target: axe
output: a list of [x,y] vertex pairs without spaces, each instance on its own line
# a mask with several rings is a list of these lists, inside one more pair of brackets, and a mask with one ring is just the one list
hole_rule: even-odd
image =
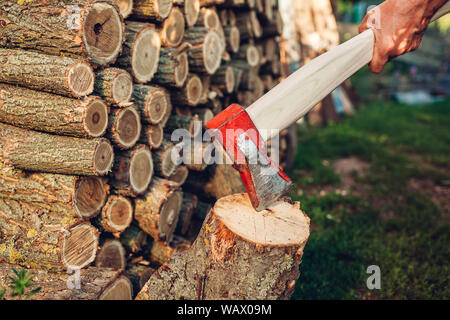
[[[338,86],[372,60],[374,45],[374,32],[370,29],[362,33],[313,60],[295,72],[251,105],[246,108],[233,104],[218,114],[206,124],[208,131],[223,147],[233,162],[234,168],[238,170],[253,206],[258,211],[264,210],[289,191],[292,184],[290,179],[269,157],[266,152],[265,141],[273,136],[278,132],[288,127],[302,117]],[[450,2],[448,2],[433,17],[432,22],[450,11]]]

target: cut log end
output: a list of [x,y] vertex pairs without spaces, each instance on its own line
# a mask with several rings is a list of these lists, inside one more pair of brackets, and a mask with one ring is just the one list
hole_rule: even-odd
[[133,91],[133,82],[131,76],[126,72],[122,72],[114,79],[112,89],[112,95],[113,99],[118,106],[122,106],[128,104],[131,98]]
[[98,232],[96,228],[87,223],[81,223],[71,228],[64,235],[62,243],[62,256],[61,258],[65,268],[74,270],[85,267],[95,260],[98,243]]
[[203,59],[205,68],[207,73],[212,75],[216,72],[220,65],[222,57],[223,49],[222,41],[217,33],[213,31],[209,31],[204,40],[203,49]]
[[235,74],[232,67],[230,66],[229,65],[226,69],[225,74],[225,87],[228,93],[232,93],[234,91],[235,85]]
[[114,158],[114,151],[112,146],[110,142],[106,139],[101,139],[97,145],[94,155],[94,162],[93,166],[97,175],[105,175],[110,172],[113,164]]
[[260,58],[261,60],[260,54],[256,46],[250,45],[249,45],[246,50],[247,63],[252,67],[256,67],[260,62]]
[[96,267],[103,268],[110,268],[116,270],[122,269],[123,271],[126,267],[126,256],[125,258],[126,253],[125,249],[119,240],[114,239],[105,241],[101,248],[97,253],[97,258],[96,256],[95,263]]
[[116,280],[106,288],[99,298],[99,300],[132,300],[132,286],[131,282],[127,277],[122,275]]
[[87,9],[82,30],[82,39],[86,53],[93,63],[100,65],[106,65],[115,61],[121,49],[123,40],[123,25],[121,17],[118,11],[110,4],[100,2],[94,3]]
[[192,106],[196,106],[198,104],[202,94],[203,88],[202,82],[200,78],[196,75],[192,75],[187,81],[186,86],[186,95],[188,104]]
[[160,53],[161,41],[157,31],[150,25],[143,28],[136,37],[133,47],[131,59],[132,73],[136,80],[141,83],[145,83],[150,81],[157,70]]
[[174,7],[171,12],[168,18],[164,21],[163,26],[161,32],[161,38],[164,45],[171,47],[175,47],[179,45],[183,39],[185,31],[185,19],[183,14],[179,8]]
[[173,4],[173,1],[171,0],[156,0],[155,2],[156,10],[158,13],[161,19],[165,19],[168,18],[168,17],[171,12]]
[[120,13],[124,19],[128,17],[131,13],[133,9],[133,0],[116,0],[119,10]]
[[103,206],[105,204],[108,192],[108,187],[104,180],[104,179],[96,177],[81,177],[76,183],[74,196],[73,203],[75,210],[80,217],[85,218],[91,218],[98,214]]
[[117,125],[115,129],[116,138],[117,138],[119,146],[124,149],[128,149],[134,146],[138,140],[140,136],[141,130],[141,125],[140,116],[137,110],[133,107],[128,107],[120,111],[117,117]]
[[176,191],[170,194],[161,209],[160,214],[158,225],[160,239],[170,242],[172,240],[174,231],[175,231],[177,225],[180,209],[181,211],[182,201],[183,199],[182,192]]
[[160,125],[149,125],[146,129],[144,133],[144,142],[145,140],[152,149],[158,149],[161,145],[163,141],[164,135],[163,127]]
[[188,27],[193,27],[195,24],[197,22],[200,10],[200,1],[198,0],[185,0],[184,3],[184,11],[186,22]]
[[186,52],[183,52],[176,57],[177,65],[175,68],[175,82],[177,87],[182,87],[184,84],[187,78],[189,71],[189,69],[188,56]]
[[149,184],[152,178],[153,174],[153,165],[152,156],[150,150],[145,146],[142,145],[137,147],[132,156],[130,166],[130,184],[133,191],[137,194],[142,194],[146,191]]
[[95,75],[91,67],[88,63],[84,62],[78,62],[69,68],[66,74],[68,79],[67,84],[72,95],[77,98],[83,97],[88,95],[92,93],[94,89],[94,85]]
[[240,43],[240,33],[239,29],[235,26],[231,26],[229,30],[229,47],[233,53],[237,53],[239,51]]
[[[269,208],[258,213],[252,206],[249,198],[247,194],[235,194],[219,199],[214,206],[213,212],[217,217],[231,232],[249,242],[263,246],[282,247],[297,246],[306,242],[309,236],[309,218],[300,211],[299,203],[295,203],[285,200],[280,200]],[[252,228],[247,227],[252,224]]]
[[87,113],[83,120],[83,126],[87,136],[92,137],[100,137],[104,135],[107,129],[108,123],[108,107],[101,99],[97,98],[98,99],[93,99],[89,102],[85,112]]
[[111,196],[103,209],[102,215],[108,231],[115,232],[120,232],[124,231],[128,227],[129,227],[133,218],[133,207],[131,201],[126,198],[119,196]]
[[147,118],[149,119],[151,123],[156,124],[160,123],[166,115],[168,107],[169,109],[169,104],[168,97],[163,90],[157,90],[152,93],[147,101],[147,105],[146,110],[148,110]]
[[186,180],[189,174],[189,169],[185,166],[179,166],[175,171],[168,179],[169,180],[177,183],[181,186]]

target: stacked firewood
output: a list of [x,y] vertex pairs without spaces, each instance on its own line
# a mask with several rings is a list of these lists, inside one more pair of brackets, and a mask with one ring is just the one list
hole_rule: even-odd
[[[230,165],[210,164],[211,160],[224,157],[206,139],[204,124],[232,102],[248,106],[281,80],[279,48],[281,21],[276,1],[270,0],[120,0],[39,0],[21,3],[14,0],[4,0],[0,7],[0,261],[45,271],[45,278],[48,272],[71,271],[90,266],[85,275],[97,274],[106,284],[91,297],[127,297],[126,290],[138,291],[156,268],[168,261],[173,254],[189,248],[215,199],[245,190],[238,175]],[[122,274],[107,272],[103,268],[125,269],[131,282]],[[189,140],[176,141],[177,129],[183,129]],[[0,278],[10,268],[1,267]]]

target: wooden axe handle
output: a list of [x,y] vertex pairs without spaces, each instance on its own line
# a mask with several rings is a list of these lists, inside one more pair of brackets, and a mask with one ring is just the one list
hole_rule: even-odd
[[[282,130],[288,127],[303,116],[344,81],[372,61],[374,46],[374,36],[373,31],[369,29],[353,38],[316,58],[292,74],[282,82],[256,101],[246,109],[261,135],[266,140],[277,133],[275,129]],[[450,11],[450,0],[433,16],[432,22]]]

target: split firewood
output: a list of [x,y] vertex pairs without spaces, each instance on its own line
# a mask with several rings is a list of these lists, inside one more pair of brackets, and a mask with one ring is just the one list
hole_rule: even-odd
[[91,66],[86,62],[81,60],[68,57],[54,56],[21,50],[4,49],[0,48],[0,82],[23,86],[31,89],[44,91],[61,95],[77,98],[83,97],[92,93],[94,88],[94,82],[95,76]]
[[97,72],[95,82],[95,89],[96,93],[102,97],[108,103],[118,107],[130,106],[130,100],[132,96],[133,92],[133,83],[132,78],[130,74],[124,70],[117,68],[107,68]]
[[173,7],[167,19],[164,20],[161,27],[158,29],[161,41],[161,45],[165,47],[176,47],[180,44],[183,39],[185,31],[185,19],[183,14],[181,10],[177,7]]
[[188,232],[190,224],[198,202],[198,198],[195,194],[187,193],[183,193],[183,200],[180,212],[177,226],[176,230],[178,234],[184,235]]
[[46,270],[59,271],[71,268],[83,268],[95,260],[98,242],[98,230],[86,222],[80,223],[80,218],[76,218],[71,211],[54,213],[51,208],[45,209],[23,201],[4,199],[0,199],[0,209],[2,213],[0,217],[0,223],[2,227],[0,235],[0,258],[9,263],[29,268],[37,268]]
[[140,252],[144,250],[148,243],[147,234],[141,230],[135,221],[120,235],[120,241],[127,251],[134,254]]
[[171,96],[172,102],[176,105],[183,105],[194,106],[198,105],[202,92],[202,81],[198,75],[194,74],[189,74],[183,88],[182,89],[171,92]]
[[104,241],[97,253],[95,261],[95,266],[99,268],[107,268],[115,270],[125,270],[127,263],[125,255],[126,255],[126,252],[120,241],[116,239],[109,239]]
[[148,20],[156,22],[161,22],[165,20],[169,15],[172,9],[172,4],[173,6],[172,0],[134,0],[134,6],[131,17],[144,20]]
[[167,179],[176,183],[180,186],[182,186],[186,180],[189,174],[189,170],[186,166],[182,165],[176,168],[173,174],[168,177]]
[[168,140],[163,140],[163,141],[159,149],[155,150],[153,153],[154,170],[157,175],[167,178],[171,176],[179,165],[181,161],[181,157],[180,153],[182,150],[182,145],[176,145]]
[[[80,271],[72,270],[71,272],[54,274],[43,270],[26,270],[30,278],[33,288],[41,288],[39,292],[31,295],[28,299],[33,300],[132,300],[132,286],[129,279],[123,273],[123,271],[116,271],[91,267]],[[10,282],[9,277],[14,275],[15,266],[4,263],[0,263],[0,283],[4,284],[4,288],[7,289],[4,299],[19,299],[9,294],[6,284]]]
[[161,41],[155,26],[148,23],[136,22],[127,20],[125,28],[125,42],[123,46],[123,50],[117,61],[118,66],[127,70],[133,77],[137,83],[145,83],[151,81],[157,69],[160,52]]
[[191,44],[193,46],[189,51],[189,66],[191,71],[201,73],[214,74],[217,69],[219,68],[224,48],[221,38],[215,31],[202,27],[192,27],[194,28],[187,29],[185,33],[185,41]]
[[129,199],[121,196],[111,195],[102,209],[101,215],[97,217],[98,224],[103,231],[111,232],[117,239],[122,232],[126,230],[130,225],[133,219],[133,213],[134,211],[132,203]]
[[30,204],[37,208],[46,209],[50,209],[55,212],[81,219],[88,219],[97,215],[105,203],[110,189],[103,178],[93,177],[78,177],[80,176],[40,173],[27,173],[17,169],[9,168],[0,161],[0,198],[15,200]]
[[182,193],[179,188],[178,184],[168,180],[155,177],[150,185],[147,193],[141,198],[135,198],[135,218],[138,222],[140,228],[154,239],[157,240],[169,242],[171,241],[178,221],[178,217],[182,203]]
[[148,145],[150,149],[158,149],[161,145],[163,141],[164,137],[163,126],[162,128],[161,124],[156,124],[158,125],[144,125],[141,136],[139,142]]
[[235,81],[233,67],[229,65],[222,65],[217,71],[211,78],[211,83],[217,87],[222,91],[227,93],[230,94],[234,91],[235,85]]
[[163,130],[169,134],[172,134],[176,130],[185,130],[189,137],[193,139],[197,137],[202,133],[202,129],[203,125],[197,114],[192,117],[188,117],[173,115],[171,115],[168,120]]
[[129,107],[123,108],[116,108],[112,110],[109,120],[109,132],[108,136],[112,142],[113,141],[115,145],[121,149],[130,149],[136,144],[140,137],[141,133],[141,122],[139,112],[134,105]]
[[3,0],[0,15],[1,26],[0,33],[0,48],[17,48],[28,49],[56,56],[64,55],[74,57],[84,57],[93,63],[99,65],[107,65],[115,61],[121,49],[124,36],[122,19],[115,6],[104,2],[94,2],[90,0],[70,0],[62,2],[58,0],[40,0],[31,4],[13,0]]
[[111,145],[108,140],[101,138],[91,139],[84,139],[47,134],[23,129],[4,124],[0,124],[0,146],[3,150],[3,157],[7,163],[17,168],[25,170],[77,175],[104,175],[108,173],[112,166],[114,158],[114,153]]
[[148,280],[150,277],[155,271],[156,270],[152,268],[144,265],[138,264],[134,264],[127,266],[126,273],[133,285],[133,292],[134,296],[136,296]]
[[150,253],[150,260],[154,263],[161,265],[163,265],[170,261],[173,256],[189,249],[191,245],[189,241],[177,236],[169,246],[166,242],[160,241],[154,241]]
[[101,98],[92,96],[87,97],[82,100],[65,97],[48,93],[0,83],[0,121],[9,124],[26,129],[30,129],[63,135],[85,138],[93,138],[103,136],[106,132],[108,120],[108,108]]
[[161,85],[179,88],[183,87],[188,75],[189,71],[188,55],[187,52],[191,46],[187,42],[185,46],[183,43],[180,47],[176,48],[163,48],[161,49],[159,62],[157,72],[154,76],[153,81]]
[[300,209],[300,204],[285,200],[280,200],[268,210],[259,213],[254,210],[246,194],[235,194],[218,200],[209,214],[196,240],[190,249],[172,258],[166,265],[167,267],[158,269],[150,278],[136,299],[242,299],[262,300],[289,299],[293,292],[299,276],[299,266],[309,234],[309,219]]
[[153,175],[153,165],[152,154],[147,146],[140,144],[129,150],[117,154],[112,175],[111,185],[114,189],[115,194],[128,197],[133,197],[145,193]]
[[134,91],[133,96],[136,105],[140,111],[142,118],[146,123],[153,124],[158,124],[162,122],[165,117],[171,112],[171,105],[169,93],[164,88],[155,86],[134,84]]
[[192,27],[196,24],[200,10],[200,4],[199,0],[174,0],[175,4],[183,7],[183,11],[185,16],[186,24],[188,27]]

